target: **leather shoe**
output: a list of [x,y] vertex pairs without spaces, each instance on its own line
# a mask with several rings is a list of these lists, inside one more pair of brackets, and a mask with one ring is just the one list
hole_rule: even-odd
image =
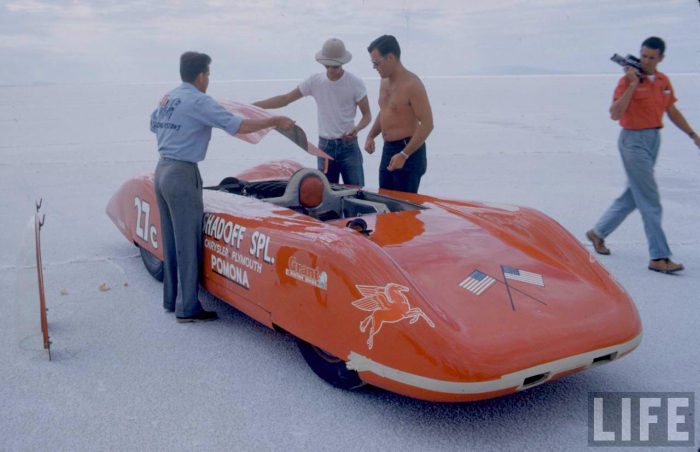
[[605,255],[610,255],[610,250],[606,247],[604,243],[604,239],[597,237],[593,231],[594,230],[589,230],[586,234],[587,238],[592,242],[595,250],[598,254]]
[[195,315],[188,317],[177,317],[177,323],[184,323],[203,322],[210,321],[218,319],[218,313],[211,311],[203,311]]
[[667,258],[663,259],[657,260],[650,260],[648,268],[651,270],[662,273],[669,274],[683,270],[684,266],[681,264],[677,264]]

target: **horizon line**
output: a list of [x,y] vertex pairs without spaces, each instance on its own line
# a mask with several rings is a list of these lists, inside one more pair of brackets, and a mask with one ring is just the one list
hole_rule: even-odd
[[[597,77],[624,76],[624,74],[610,73],[598,73],[596,74],[503,74],[481,75],[429,75],[431,76],[418,75],[422,79],[459,79],[482,78],[533,78],[564,77]],[[78,83],[39,82],[22,84],[6,84],[0,83],[0,88],[23,87],[66,86],[88,85],[86,86],[145,85],[179,84],[184,82],[172,80],[174,81],[120,82],[100,82]],[[291,78],[289,79],[239,79],[211,80],[210,84],[231,83],[289,82],[296,82],[304,80],[306,78]],[[689,76],[700,76],[700,72],[682,72],[680,73],[664,73],[670,76],[676,77]],[[380,77],[359,77],[363,80],[372,81],[380,80]]]

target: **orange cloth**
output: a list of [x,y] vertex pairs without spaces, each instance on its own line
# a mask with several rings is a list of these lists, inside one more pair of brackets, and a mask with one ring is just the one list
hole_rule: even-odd
[[[626,129],[637,130],[663,127],[662,119],[664,112],[674,104],[676,100],[669,78],[664,74],[657,71],[653,83],[646,76],[643,83],[639,83],[634,92],[627,109],[619,120],[621,126]],[[630,83],[626,76],[621,78],[614,92],[614,100],[618,99],[624,94]]]

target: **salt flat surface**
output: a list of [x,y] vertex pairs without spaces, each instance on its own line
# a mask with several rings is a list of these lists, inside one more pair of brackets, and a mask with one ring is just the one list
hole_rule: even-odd
[[[217,310],[223,319],[213,323],[181,325],[161,308],[162,285],[146,274],[136,248],[128,244],[103,212],[110,197],[131,176],[153,171],[158,157],[155,138],[148,130],[149,115],[164,92],[178,84],[105,85],[0,87],[0,313],[0,365],[0,450],[402,450],[582,450],[587,448],[587,393],[593,391],[698,391],[700,376],[700,208],[700,158],[691,141],[668,121],[656,170],[664,208],[664,226],[676,259],[687,267],[678,277],[647,271],[647,247],[640,216],[635,212],[607,241],[614,254],[598,259],[622,282],[636,302],[644,325],[644,340],[637,351],[617,362],[507,397],[469,404],[438,404],[414,400],[373,388],[352,393],[332,388],[311,373],[291,338],[268,330],[222,302],[204,295],[205,308]],[[435,118],[435,129],[428,141],[429,166],[420,193],[445,197],[533,206],[557,220],[581,240],[612,200],[624,190],[624,176],[616,145],[619,128],[606,114],[617,76],[487,77],[425,79]],[[12,312],[20,237],[39,197],[47,221],[41,235],[53,361],[48,363],[44,352],[20,349],[14,341]],[[290,158],[312,167],[316,162],[273,132],[255,147],[215,130],[206,161],[199,166],[206,185],[269,159]],[[294,89],[295,81],[211,83],[209,93],[216,98],[251,102]],[[681,110],[696,130],[700,130],[700,75],[672,76]],[[306,98],[283,110],[316,142],[315,102]],[[364,157],[367,186],[376,186],[380,154]],[[371,106],[377,113],[378,80],[367,80]],[[103,282],[112,288],[105,293],[97,289]]]

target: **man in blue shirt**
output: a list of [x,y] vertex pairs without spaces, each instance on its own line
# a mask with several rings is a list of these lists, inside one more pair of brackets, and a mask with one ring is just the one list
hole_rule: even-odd
[[197,164],[205,158],[213,126],[222,129],[233,135],[237,133],[245,134],[272,127],[291,130],[295,122],[283,116],[254,120],[241,118],[232,114],[205,93],[208,88],[211,58],[206,53],[186,52],[180,58],[180,73],[183,83],[165,95],[151,116],[150,129],[157,135],[160,158],[155,173],[154,188],[161,219],[161,239],[164,256],[164,309],[175,312],[179,323],[209,321],[219,317],[215,312],[204,311],[198,299],[198,280],[202,259],[202,224],[203,210],[202,181]]

